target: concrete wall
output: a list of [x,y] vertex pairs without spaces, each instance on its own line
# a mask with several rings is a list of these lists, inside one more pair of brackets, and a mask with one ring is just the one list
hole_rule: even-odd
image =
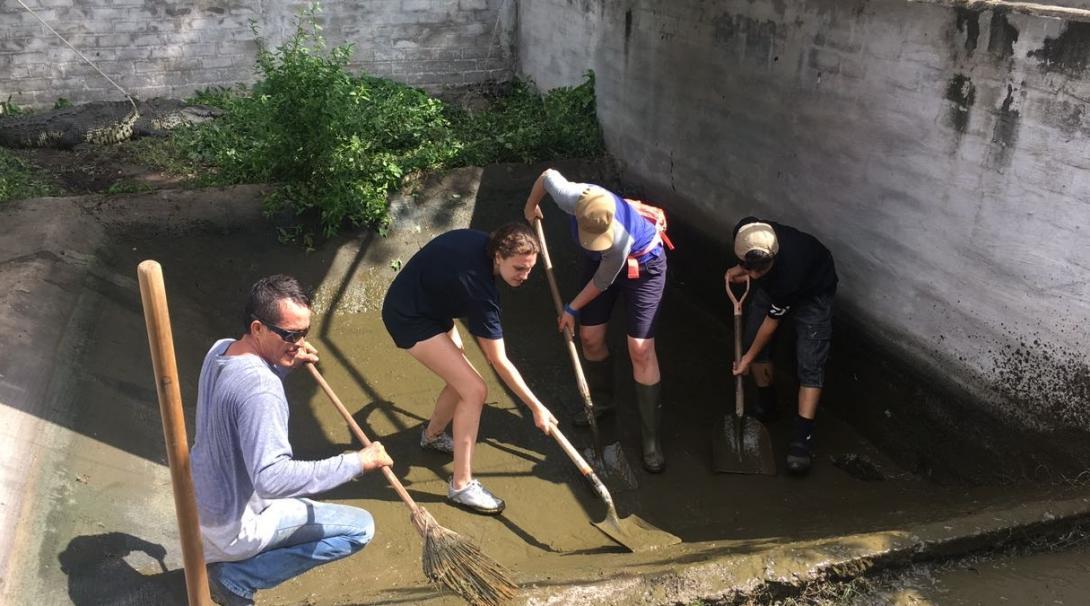
[[[238,0],[202,0],[198,2],[167,2],[152,0],[38,0],[27,3],[51,26],[120,85],[138,97],[168,96],[182,97],[202,88],[253,82],[256,44],[249,23],[253,19],[272,49],[295,30],[295,18],[307,2],[245,2]],[[435,91],[447,87],[510,78],[513,61],[514,2],[510,0],[359,0],[352,2],[323,2],[323,32],[330,46],[350,41],[356,45],[353,67]],[[52,105],[61,96],[76,102],[118,98],[120,93],[14,0],[0,1],[0,100],[31,106]]]
[[[750,212],[812,231],[832,249],[841,279],[839,313],[933,379],[949,380],[981,401],[992,415],[1038,431],[1089,430],[1090,371],[1083,329],[1090,319],[1090,161],[1086,154],[1090,128],[1090,24],[984,10],[971,11],[897,0],[714,1],[588,0],[535,0],[519,4],[519,70],[545,87],[577,83],[584,69],[596,71],[599,112],[608,146],[633,180],[690,224],[725,244],[736,219]],[[707,261],[707,272],[722,272],[728,259]]]

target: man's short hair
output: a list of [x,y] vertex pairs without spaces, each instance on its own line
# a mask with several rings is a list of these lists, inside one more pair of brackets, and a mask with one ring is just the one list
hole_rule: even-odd
[[262,278],[253,284],[250,291],[244,314],[244,333],[248,333],[254,317],[266,323],[276,324],[280,323],[280,301],[286,299],[305,307],[310,308],[311,300],[309,296],[304,290],[298,280],[291,276],[282,274],[277,274]]
[[770,267],[774,260],[775,256],[766,252],[757,250],[751,250],[746,253],[744,257],[740,260],[740,264],[744,269],[759,272],[764,271]]

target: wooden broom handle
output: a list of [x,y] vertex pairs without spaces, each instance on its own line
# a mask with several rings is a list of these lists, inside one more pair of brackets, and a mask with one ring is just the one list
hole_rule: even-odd
[[190,467],[188,444],[169,315],[161,266],[155,260],[146,260],[138,265],[138,276],[161,414],[182,550],[188,602],[189,606],[211,606],[211,602],[202,546],[199,519]]
[[[372,442],[368,438],[318,370],[313,363],[307,362],[305,366],[337,409],[356,437],[365,447],[370,446]],[[386,479],[402,500],[412,511],[416,512],[419,508],[392,470],[388,467],[381,467]]]

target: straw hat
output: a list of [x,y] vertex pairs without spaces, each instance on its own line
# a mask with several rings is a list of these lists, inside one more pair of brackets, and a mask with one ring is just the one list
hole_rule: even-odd
[[615,203],[612,195],[604,190],[595,187],[587,189],[578,200],[575,210],[580,245],[586,250],[597,252],[606,250],[613,246],[615,229],[613,225]]

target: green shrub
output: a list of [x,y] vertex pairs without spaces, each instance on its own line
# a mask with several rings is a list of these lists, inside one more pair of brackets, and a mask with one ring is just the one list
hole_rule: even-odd
[[377,77],[352,75],[347,69],[353,48],[350,44],[327,49],[316,18],[320,8],[313,4],[298,20],[295,33],[275,50],[268,50],[253,23],[258,40],[257,68],[262,78],[247,92],[219,88],[198,92],[191,101],[222,107],[226,114],[209,123],[175,130],[176,156],[204,169],[201,181],[214,184],[267,182],[281,185],[265,200],[268,213],[293,213],[306,229],[282,228],[281,232],[309,236],[313,226],[329,237],[347,225],[373,227],[382,231],[388,223],[387,196],[409,177],[426,170],[509,161],[527,162],[567,156],[600,155],[603,146],[595,115],[592,73],[581,86],[559,89],[541,97],[530,83],[515,82],[512,94],[497,101],[492,110],[473,113],[452,109],[420,90]]
[[542,96],[530,82],[514,81],[510,95],[501,98],[487,111],[474,113],[458,110],[450,110],[451,118],[458,138],[465,143],[457,161],[465,165],[480,165],[498,162],[531,162],[564,157],[587,157],[601,154],[604,146],[595,111],[594,76],[589,70],[582,85],[557,88]]

